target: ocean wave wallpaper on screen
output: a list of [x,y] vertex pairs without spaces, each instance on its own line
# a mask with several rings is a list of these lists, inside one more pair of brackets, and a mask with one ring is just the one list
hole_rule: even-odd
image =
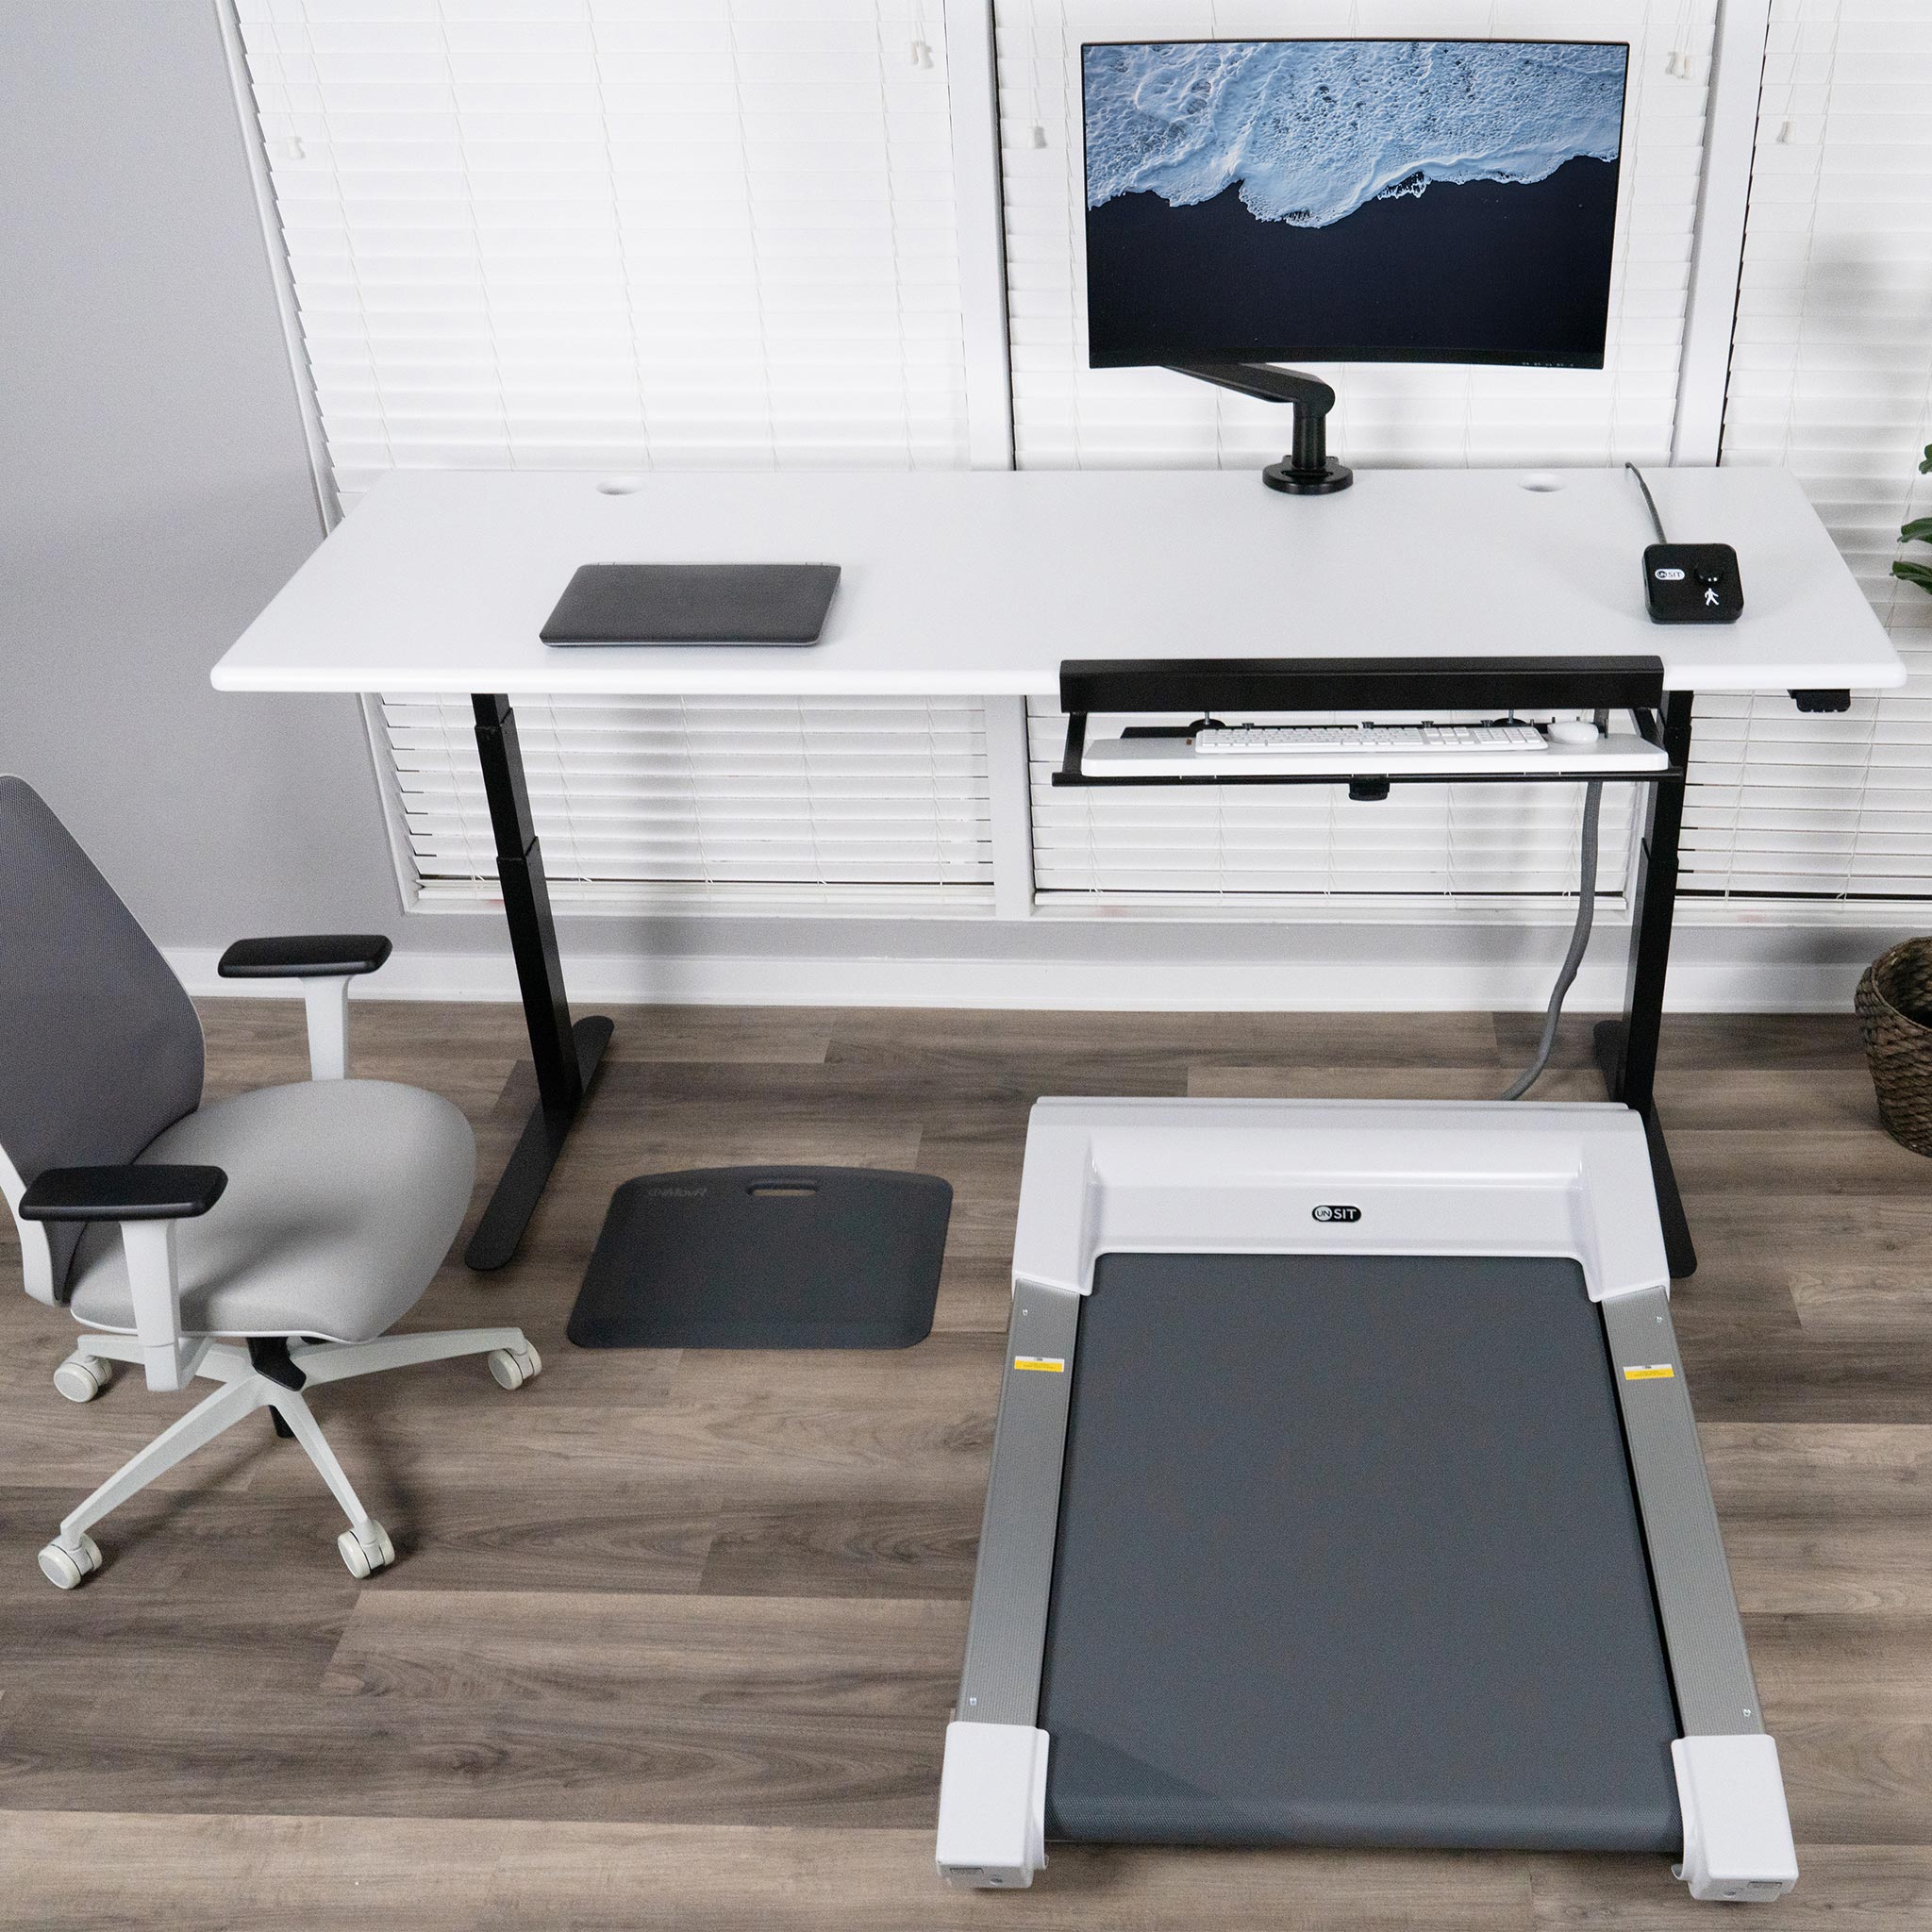
[[1475,42],[1309,41],[1101,44],[1083,47],[1090,349],[1093,365],[1290,357],[1603,366],[1627,50],[1621,44]]

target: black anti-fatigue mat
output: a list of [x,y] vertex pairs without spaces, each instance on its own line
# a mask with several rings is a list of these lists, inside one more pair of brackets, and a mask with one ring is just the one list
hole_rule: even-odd
[[617,1188],[566,1331],[574,1344],[595,1348],[904,1348],[923,1341],[930,1330],[950,1214],[952,1188],[938,1177],[892,1171],[818,1167],[737,1167],[640,1176]]
[[1048,1836],[1082,1840],[1679,1851],[1682,1834],[1669,1752],[1677,1728],[1599,1314],[1569,1260],[1115,1255],[1103,1258],[1081,1315],[1040,1724],[1049,1733]]

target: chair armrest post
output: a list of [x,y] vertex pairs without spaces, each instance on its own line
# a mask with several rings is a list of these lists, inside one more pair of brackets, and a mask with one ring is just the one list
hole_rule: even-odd
[[299,981],[304,998],[311,1079],[315,1081],[341,1080],[346,1076],[348,976],[305,977]]
[[184,1387],[192,1375],[180,1333],[175,1221],[125,1221],[120,1226],[137,1333],[148,1387],[156,1391],[174,1391]]

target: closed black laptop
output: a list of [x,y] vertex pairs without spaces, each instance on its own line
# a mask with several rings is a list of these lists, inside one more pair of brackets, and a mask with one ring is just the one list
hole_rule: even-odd
[[539,635],[549,645],[727,644],[808,644],[817,641],[841,573],[837,564],[675,564],[599,563],[580,566]]

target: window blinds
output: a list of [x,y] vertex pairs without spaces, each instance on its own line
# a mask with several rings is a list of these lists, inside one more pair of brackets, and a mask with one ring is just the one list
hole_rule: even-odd
[[[860,910],[876,906],[991,915],[992,897],[984,715],[979,706],[964,701],[561,698],[514,707],[530,797],[554,897],[578,906],[650,894],[665,903]],[[381,710],[402,821],[424,897],[431,903],[472,900],[494,881],[493,843],[466,695],[384,700]]]
[[[969,453],[945,38],[937,0],[238,0],[245,54],[331,465],[345,504],[390,468],[643,468],[963,464]],[[983,722],[975,707],[609,702],[517,706],[539,832],[559,900],[971,908],[991,905]],[[410,889],[430,904],[475,902],[494,891],[466,700],[441,703],[385,699],[372,724]]]
[[1800,716],[1784,698],[1702,700],[1684,836],[1684,890],[1707,893],[1845,899],[1932,896],[1932,598],[1889,575],[1902,521],[1932,511],[1932,491],[1915,467],[1932,431],[1932,13],[1922,0],[1774,0],[1764,74],[1724,435],[1725,463],[1785,463],[1796,473],[1907,662],[1912,679],[1902,695],[1855,699],[1849,715]]
[[331,460],[347,499],[390,467],[582,467],[953,464],[966,460],[964,387],[944,39],[933,0],[238,0],[247,60]]
[[1023,466],[1250,466],[1277,458],[1285,445],[1287,412],[1158,371],[1086,368],[1079,48],[1084,40],[1296,36],[1552,37],[1631,43],[1607,368],[1601,372],[1469,369],[1379,364],[1318,369],[1339,391],[1329,446],[1357,464],[1555,464],[1668,458],[1702,147],[1715,0],[1579,0],[1559,8],[1495,0],[1310,0],[1288,8],[1272,0],[995,0],[1017,445]]

